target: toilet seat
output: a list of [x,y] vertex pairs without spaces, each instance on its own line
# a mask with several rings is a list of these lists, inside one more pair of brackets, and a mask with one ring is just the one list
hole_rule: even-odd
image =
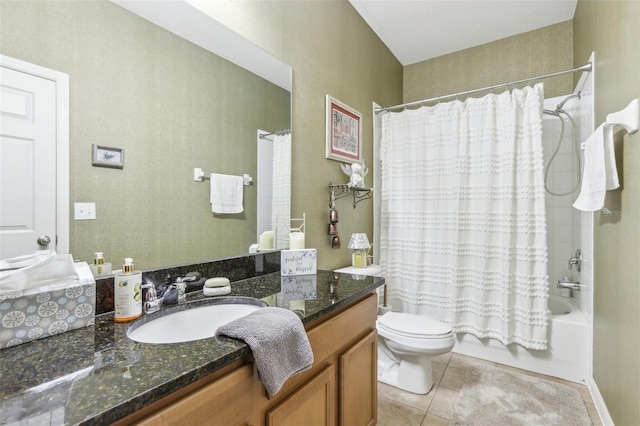
[[452,333],[452,329],[448,324],[423,316],[412,314],[396,312],[388,312],[378,319],[379,328],[383,328],[389,332],[400,336],[419,339],[439,338],[444,337]]
[[451,327],[445,323],[422,316],[412,314],[393,312],[389,312],[378,318],[377,325],[378,334],[383,337],[390,340],[399,349],[398,345],[402,345],[404,351],[427,351],[425,352],[439,351],[445,349],[449,350],[453,347],[455,339]]

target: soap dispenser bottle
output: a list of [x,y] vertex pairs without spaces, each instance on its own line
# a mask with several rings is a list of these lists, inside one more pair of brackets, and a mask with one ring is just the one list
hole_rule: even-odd
[[115,274],[114,281],[114,318],[116,322],[126,322],[139,318],[142,314],[142,272],[135,272],[135,266],[131,258],[125,258],[123,267],[121,271]]
[[94,277],[96,277],[104,275],[108,275],[112,273],[112,267],[111,263],[106,262],[105,258],[103,256],[103,252],[97,252],[93,254],[95,255],[94,262],[90,267],[91,272],[93,273]]

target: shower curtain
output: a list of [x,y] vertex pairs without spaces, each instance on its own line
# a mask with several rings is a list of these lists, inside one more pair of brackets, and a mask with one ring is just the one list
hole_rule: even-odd
[[272,202],[271,219],[272,229],[275,233],[275,249],[288,249],[290,228],[291,195],[291,133],[284,134],[275,134],[273,141],[272,194]]
[[393,308],[401,311],[426,315],[451,324],[455,333],[470,333],[480,338],[494,338],[505,344],[517,343],[527,348],[546,350],[548,317],[547,306],[548,287],[545,209],[541,134],[542,84],[531,87],[428,107],[385,114],[382,118],[380,216],[380,263],[384,271]]

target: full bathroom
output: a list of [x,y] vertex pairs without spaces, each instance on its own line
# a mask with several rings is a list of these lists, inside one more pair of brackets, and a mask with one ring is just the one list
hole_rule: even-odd
[[[452,398],[463,393],[461,373],[473,363],[510,368],[562,382],[584,396],[591,424],[634,424],[640,422],[637,354],[640,318],[637,312],[640,198],[637,135],[616,126],[613,137],[620,188],[607,192],[603,209],[583,213],[572,206],[580,190],[584,158],[581,145],[609,114],[622,110],[640,94],[637,76],[640,3],[632,1],[608,2],[577,0],[569,16],[550,24],[414,61],[401,61],[365,18],[359,1],[198,2],[193,0],[169,2],[163,20],[146,13],[137,1],[33,2],[2,0],[0,5],[0,55],[68,76],[67,125],[55,125],[69,145],[51,156],[58,159],[52,180],[56,194],[56,251],[93,264],[96,252],[103,252],[115,271],[130,257],[138,271],[160,283],[169,275],[185,277],[195,264],[204,277],[229,276],[233,296],[254,296],[273,306],[286,305],[303,317],[318,364],[285,385],[283,394],[256,404],[273,416],[258,423],[280,424],[281,404],[298,389],[349,383],[338,360],[363,364],[360,352],[349,351],[376,342],[362,330],[376,329],[374,312],[386,291],[390,306],[398,302],[391,278],[353,277],[350,237],[361,232],[368,236],[372,263],[385,266],[381,248],[376,141],[380,135],[378,108],[416,102],[532,78],[511,91],[543,84],[542,142],[548,278],[551,350],[539,351],[465,334],[451,336],[451,349],[433,358],[429,393],[397,393],[397,387],[356,382],[359,405],[375,407],[377,424],[393,424],[388,418],[409,419],[401,424],[446,424],[454,419]],[[95,280],[96,325],[0,350],[2,377],[8,377],[11,350],[23,358],[59,365],[77,362],[78,368],[65,368],[58,382],[46,372],[20,378],[30,386],[29,394],[16,398],[18,380],[2,383],[2,412],[38,412],[40,424],[125,422],[112,411],[92,412],[92,402],[117,398],[105,389],[86,387],[101,377],[121,380],[128,393],[145,382],[160,383],[177,357],[184,365],[170,383],[153,388],[154,399],[179,390],[183,396],[209,379],[215,382],[229,372],[239,384],[236,396],[253,392],[247,363],[216,371],[224,356],[247,356],[247,350],[229,342],[223,354],[202,343],[171,343],[155,352],[139,342],[113,349],[107,344],[126,328],[103,319],[113,311],[113,289],[104,278]],[[332,201],[330,185],[349,182],[340,162],[327,157],[327,100],[329,95],[361,113],[364,186],[373,196],[356,200],[355,191]],[[303,246],[317,250],[317,275],[307,281],[298,279],[295,291],[306,293],[297,300],[280,288],[280,248],[287,248],[288,238],[274,245],[275,250],[251,252],[269,226],[269,218],[260,217],[262,197],[280,197],[282,212],[274,216],[305,232]],[[247,176],[241,213],[213,213],[210,198],[211,173]],[[264,138],[290,136],[290,159],[271,169],[260,147]],[[72,361],[54,338],[76,333],[86,337]],[[26,174],[12,170],[12,183],[2,175],[2,192],[13,186],[22,194],[34,186]],[[48,386],[60,386],[62,398],[52,402],[48,420],[37,407]],[[336,389],[329,424],[352,424],[343,408],[343,396]],[[264,166],[290,185],[279,191],[264,190]],[[426,103],[424,107],[503,93],[503,88]],[[117,164],[96,164],[94,146],[122,156]],[[204,14],[226,30],[206,33],[200,42],[196,33],[210,24],[194,25]],[[152,416],[164,403],[138,399],[133,409]],[[535,77],[585,66],[592,68],[535,81]],[[96,219],[80,220],[77,209],[88,205]],[[328,216],[331,204],[340,213],[334,224]],[[324,353],[316,352],[316,342],[328,342]],[[195,179],[194,168],[205,172],[202,180]],[[471,20],[458,25],[475,29]],[[94,329],[110,331],[89,336]],[[439,45],[435,39],[421,44]],[[349,273],[334,272],[347,266]]]

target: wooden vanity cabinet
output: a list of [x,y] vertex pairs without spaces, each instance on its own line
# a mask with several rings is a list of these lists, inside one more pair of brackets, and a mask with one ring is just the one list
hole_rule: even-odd
[[[315,324],[310,324],[307,328],[307,333],[314,356],[314,364],[312,368],[291,378],[275,396],[268,398],[262,386],[257,408],[260,426],[274,426],[283,424],[302,425],[334,425],[355,426],[375,424],[377,419],[377,337],[375,326],[377,311],[377,295],[371,294]],[[316,383],[312,388],[317,390],[313,399],[316,405],[324,401],[327,405],[322,412],[329,413],[329,418],[318,416],[311,417],[297,414],[303,414],[303,410],[293,409],[306,397],[298,396],[299,392],[305,395],[312,392],[307,389],[306,384]],[[320,385],[316,382],[324,382],[324,374],[334,376],[327,386],[334,388],[324,399],[320,398]],[[283,421],[284,417],[274,416],[279,410],[292,412],[288,418],[291,422]],[[313,410],[321,410],[318,406]]]
[[328,365],[323,370],[276,406],[266,412],[266,425],[271,426],[326,426],[335,425],[336,408],[335,399],[336,386],[335,381],[336,377],[334,365]]
[[142,425],[250,425],[256,424],[253,406],[253,396],[256,382],[253,375],[253,364],[246,364],[234,370],[220,378],[203,386],[172,403],[156,410],[153,414],[149,415],[137,424]]
[[[246,363],[229,371],[195,390],[188,392],[180,398],[168,399],[164,406],[161,401],[155,404],[153,414],[146,416],[139,424],[160,425],[193,424],[203,425],[308,426],[326,426],[341,425],[348,426],[375,425],[377,418],[377,336],[375,326],[377,311],[377,296],[373,293],[306,327],[315,363],[311,368],[290,378],[276,395],[269,397],[253,368],[253,363]],[[131,416],[122,420],[133,420]]]
[[377,421],[377,333],[374,329],[339,357],[339,402],[340,410],[339,425],[375,425]]

